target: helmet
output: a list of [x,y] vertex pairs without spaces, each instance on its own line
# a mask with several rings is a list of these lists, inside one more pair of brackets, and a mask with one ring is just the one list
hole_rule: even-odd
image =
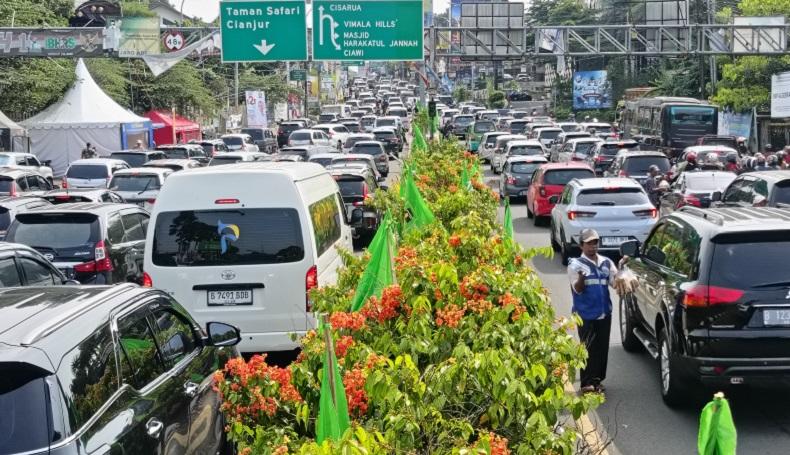
[[738,157],[736,152],[729,152],[726,156],[726,162],[729,163],[733,163],[733,164],[737,163],[737,159]]
[[761,153],[757,153],[755,156],[755,158],[758,166],[759,165],[763,165],[766,163],[766,159],[764,155]]
[[769,155],[766,160],[766,164],[769,166],[775,166],[777,165],[779,161],[776,155]]
[[649,172],[660,172],[660,168],[656,165],[650,165],[648,169]]
[[781,163],[785,161],[787,157],[787,152],[783,151],[785,150],[780,150],[774,155],[777,159],[779,163]]
[[719,155],[716,153],[708,153],[705,157],[705,159],[706,163],[711,164],[718,164],[719,162]]
[[661,180],[661,181],[658,186],[659,188],[664,189],[669,189],[670,187],[670,185],[668,181],[666,180]]
[[697,159],[697,156],[695,152],[689,152],[686,156],[686,161],[690,163],[696,163]]
[[770,152],[771,151],[773,150],[773,146],[770,144],[766,144],[765,146],[765,150]]

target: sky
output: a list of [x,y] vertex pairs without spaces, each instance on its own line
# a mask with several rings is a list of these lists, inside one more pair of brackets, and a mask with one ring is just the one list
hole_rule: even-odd
[[[183,1],[184,14],[194,17],[198,17],[207,22],[213,21],[217,16],[219,12],[219,1],[221,0],[168,0],[175,8],[179,9]],[[434,12],[439,13],[447,9],[449,4],[449,0],[433,0]],[[524,3],[528,3],[528,0],[520,0]]]

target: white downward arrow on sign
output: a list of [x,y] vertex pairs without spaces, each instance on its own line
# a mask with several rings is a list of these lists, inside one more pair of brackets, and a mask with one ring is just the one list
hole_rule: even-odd
[[268,54],[276,44],[272,44],[268,45],[266,39],[262,40],[260,45],[256,44],[252,45],[264,55]]

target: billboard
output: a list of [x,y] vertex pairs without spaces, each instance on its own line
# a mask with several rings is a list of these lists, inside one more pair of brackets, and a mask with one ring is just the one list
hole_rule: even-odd
[[160,26],[158,17],[129,17],[122,20],[120,24],[120,32],[119,43],[117,47],[118,56],[122,58],[137,57],[160,54],[161,42]]
[[573,86],[572,90],[573,98],[573,110],[599,109],[612,108],[612,97],[611,92],[612,88],[607,78],[607,71],[602,70],[596,71],[576,71],[573,76]]
[[267,128],[268,126],[267,109],[265,92],[261,91],[246,91],[245,95],[246,99],[247,126],[254,127]]
[[790,117],[790,72],[783,72],[785,73],[773,74],[771,80],[771,118],[785,118]]

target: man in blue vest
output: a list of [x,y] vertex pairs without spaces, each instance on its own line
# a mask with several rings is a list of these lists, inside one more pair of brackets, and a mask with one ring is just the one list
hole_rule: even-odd
[[578,327],[579,337],[588,351],[587,365],[580,373],[581,393],[603,392],[602,382],[606,377],[611,321],[612,304],[608,286],[613,283],[617,268],[611,260],[598,254],[599,236],[594,229],[583,229],[580,234],[581,256],[570,261],[568,267],[568,273],[572,290],[573,304],[573,312],[579,315],[584,323]]

